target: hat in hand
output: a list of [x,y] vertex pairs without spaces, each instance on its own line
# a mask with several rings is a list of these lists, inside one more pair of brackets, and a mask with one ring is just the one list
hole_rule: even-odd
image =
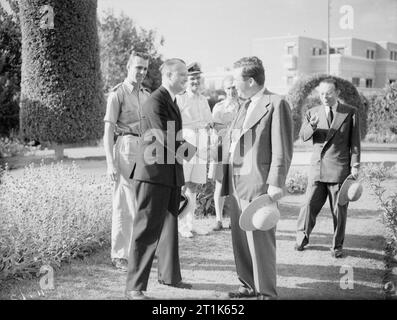
[[275,227],[280,217],[280,213],[278,209],[277,202],[272,200],[272,198],[267,194],[263,194],[252,201],[242,213],[239,220],[239,225],[242,230],[247,231],[251,231],[258,230],[265,231],[271,229]]
[[342,185],[339,191],[338,196],[337,203],[340,205],[344,205],[351,201],[356,201],[361,197],[363,190],[361,183],[353,178],[350,174],[345,180]]

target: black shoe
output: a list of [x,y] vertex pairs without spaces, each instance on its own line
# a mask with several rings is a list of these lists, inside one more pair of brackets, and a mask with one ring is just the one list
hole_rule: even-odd
[[117,269],[124,272],[127,272],[128,268],[128,261],[125,259],[119,258],[116,258],[112,259],[112,265]]
[[159,284],[168,286],[177,288],[186,289],[191,289],[192,287],[192,285],[187,283],[182,282],[182,281],[176,284],[168,284],[166,283],[162,280],[158,280]]
[[297,251],[303,251],[304,250],[304,246],[302,245],[295,244],[294,246],[294,250]]
[[309,243],[308,239],[305,237],[302,242],[301,244],[296,243],[294,246],[294,250],[299,251],[303,251],[305,246]]
[[237,292],[229,292],[228,294],[229,298],[236,299],[249,298],[256,297],[256,293],[252,289],[242,286],[240,286]]
[[343,253],[342,249],[331,249],[331,256],[334,258],[341,258],[343,257]]

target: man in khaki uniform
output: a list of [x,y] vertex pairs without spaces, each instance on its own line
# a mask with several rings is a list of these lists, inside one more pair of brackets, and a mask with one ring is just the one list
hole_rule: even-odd
[[[111,252],[112,264],[117,268],[123,271],[127,271],[130,241],[132,232],[133,220],[136,211],[136,207],[132,184],[129,178],[133,164],[137,154],[139,139],[141,132],[140,128],[141,108],[142,104],[146,101],[149,96],[149,92],[142,87],[142,83],[147,73],[149,58],[146,54],[134,52],[130,56],[127,66],[128,73],[126,79],[112,89],[108,97],[105,119],[104,146],[107,163],[107,173],[114,185],[113,196],[113,208],[112,221]],[[114,145],[114,133],[118,136]]]

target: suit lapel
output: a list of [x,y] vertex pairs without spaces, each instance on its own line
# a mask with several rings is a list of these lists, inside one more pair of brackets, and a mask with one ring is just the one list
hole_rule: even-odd
[[270,94],[266,94],[266,90],[265,93],[255,104],[252,108],[251,112],[247,117],[244,122],[242,133],[240,137],[256,124],[260,119],[264,117],[269,110],[268,107],[270,103]]
[[327,142],[331,139],[332,139],[336,132],[340,127],[348,115],[348,112],[345,110],[344,105],[338,102],[337,108],[335,113],[335,117],[334,118],[327,136],[326,141]]
[[176,114],[177,118],[181,121],[181,115],[178,107],[173,101],[167,89],[163,87],[162,86],[160,90],[162,91],[168,102],[168,103],[171,107],[170,109]]

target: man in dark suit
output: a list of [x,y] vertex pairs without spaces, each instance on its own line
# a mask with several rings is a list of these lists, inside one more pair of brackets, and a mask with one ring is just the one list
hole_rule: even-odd
[[256,57],[245,57],[235,63],[233,73],[235,86],[240,96],[246,100],[239,110],[222,145],[224,153],[222,161],[226,163],[223,177],[221,195],[230,195],[230,213],[233,250],[238,277],[242,284],[237,292],[230,292],[229,296],[233,298],[256,297],[263,299],[273,298],[277,297],[276,278],[276,227],[266,231],[257,230],[253,231],[245,231],[240,228],[239,223],[240,213],[246,209],[253,200],[264,194],[268,194],[275,202],[283,196],[283,190],[288,171],[291,163],[293,148],[293,126],[290,106],[284,98],[268,91],[264,85],[265,79],[265,73],[261,60]]
[[360,162],[360,135],[358,114],[356,108],[339,102],[338,98],[339,92],[336,81],[332,78],[327,78],[319,84],[318,90],[322,105],[309,109],[306,114],[300,133],[301,137],[305,141],[312,139],[314,146],[308,183],[307,202],[301,209],[297,224],[297,232],[295,250],[302,251],[309,242],[310,235],[315,225],[316,219],[328,196],[333,219],[334,233],[331,251],[332,256],[338,258],[342,257],[343,253],[342,249],[344,240],[347,214],[347,204],[342,206],[337,203],[337,195],[344,180],[351,174],[354,179],[358,177]]
[[134,232],[131,239],[126,288],[126,298],[131,299],[143,299],[147,298],[143,293],[146,289],[153,260],[157,249],[159,282],[166,285],[181,286],[181,277],[178,248],[178,239],[177,218],[180,201],[181,187],[184,183],[183,168],[180,161],[176,157],[176,151],[182,143],[177,134],[182,128],[182,122],[180,112],[176,102],[175,95],[184,91],[187,80],[187,69],[185,63],[179,59],[169,59],[161,66],[162,84],[148,99],[142,107],[142,119],[141,124],[144,137],[141,143],[139,155],[130,176],[133,180],[137,205],[137,211],[133,227]]

